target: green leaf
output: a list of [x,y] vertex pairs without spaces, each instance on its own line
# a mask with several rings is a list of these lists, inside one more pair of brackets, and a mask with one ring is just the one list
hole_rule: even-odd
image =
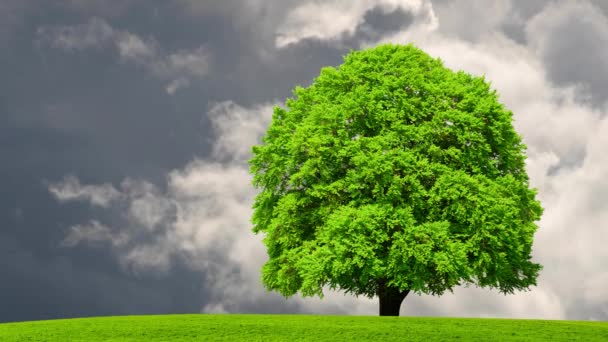
[[275,107],[271,123],[260,145],[251,147],[250,171],[253,185],[261,190],[253,202],[252,231],[264,234],[269,259],[262,269],[262,282],[266,288],[290,297],[298,292],[305,296],[323,296],[322,287],[339,288],[356,295],[376,296],[381,280],[403,290],[440,295],[466,282],[510,293],[534,285],[542,266],[531,261],[531,246],[543,209],[536,197],[536,189],[530,189],[525,171],[525,146],[512,125],[512,113],[498,101],[498,95],[483,78],[449,70],[443,64],[412,45],[387,45],[349,53],[341,66],[324,68],[309,87],[295,87],[292,98],[286,99],[285,108]]

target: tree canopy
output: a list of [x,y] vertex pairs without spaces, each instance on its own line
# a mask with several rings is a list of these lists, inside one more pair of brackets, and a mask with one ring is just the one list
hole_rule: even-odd
[[262,189],[254,200],[252,221],[254,233],[263,232],[269,259],[262,269],[262,281],[265,287],[288,297],[300,292],[304,296],[323,296],[323,286],[373,298],[393,289],[401,294],[410,292],[440,295],[456,286],[468,284],[497,289],[506,294],[535,285],[542,266],[531,261],[533,237],[543,210],[525,171],[526,147],[512,125],[512,113],[499,102],[497,93],[484,78],[453,71],[415,46],[386,44],[365,50],[350,52],[339,67],[324,67],[309,87],[295,87],[293,98],[286,99],[285,108],[275,106],[271,123],[260,145],[252,147],[253,158],[249,161],[254,186]]

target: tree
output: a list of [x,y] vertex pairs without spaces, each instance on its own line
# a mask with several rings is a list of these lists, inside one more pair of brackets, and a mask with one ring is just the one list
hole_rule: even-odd
[[260,145],[252,147],[253,158],[249,161],[254,186],[263,190],[255,197],[252,220],[254,233],[264,232],[269,259],[262,268],[262,281],[267,290],[276,290],[287,298],[300,291],[303,296],[323,296],[322,287],[338,288],[357,296],[380,297],[380,315],[398,316],[401,303],[408,293],[440,295],[458,285],[473,285],[498,289],[505,294],[534,286],[542,266],[531,261],[531,251],[536,224],[543,211],[525,171],[525,145],[512,126],[512,114],[498,100],[498,95],[483,78],[449,70],[443,63],[411,45],[384,45],[361,51],[351,51],[338,68],[325,67],[308,88],[295,87],[294,98],[287,99],[285,108],[275,107],[271,123]]

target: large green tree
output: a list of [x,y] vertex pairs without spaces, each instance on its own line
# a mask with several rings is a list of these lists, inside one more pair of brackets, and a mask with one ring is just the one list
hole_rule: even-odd
[[255,200],[252,220],[254,233],[264,232],[269,259],[262,269],[262,281],[265,287],[288,297],[300,291],[303,296],[323,296],[322,287],[337,288],[357,296],[380,297],[380,315],[398,316],[402,301],[409,292],[440,295],[456,286],[469,284],[498,289],[505,294],[534,286],[542,266],[531,261],[531,251],[536,224],[543,211],[525,171],[525,145],[512,126],[512,113],[499,102],[497,94],[483,78],[449,70],[443,63],[411,45],[385,45],[349,53],[338,68],[325,67],[308,88],[295,87],[294,98],[287,99],[285,108],[275,107],[271,123],[260,145],[252,147],[253,158],[249,161],[254,186],[261,189]]

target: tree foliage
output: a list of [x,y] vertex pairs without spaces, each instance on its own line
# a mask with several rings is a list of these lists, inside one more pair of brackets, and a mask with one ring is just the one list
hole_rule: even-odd
[[525,171],[525,145],[512,126],[512,113],[498,101],[498,95],[483,78],[449,70],[443,63],[411,45],[384,45],[361,51],[351,51],[338,68],[325,67],[308,88],[296,87],[293,98],[287,99],[285,108],[275,107],[271,123],[261,144],[252,148],[253,158],[249,161],[254,186],[261,189],[255,200],[252,220],[254,233],[264,232],[269,259],[262,269],[262,282],[267,289],[277,291],[287,297],[300,291],[303,296],[323,296],[322,287],[338,288],[355,295],[376,296],[381,282],[403,290],[440,295],[458,285],[473,284],[509,293],[535,285],[541,266],[531,261],[531,251],[536,224],[543,211]]

